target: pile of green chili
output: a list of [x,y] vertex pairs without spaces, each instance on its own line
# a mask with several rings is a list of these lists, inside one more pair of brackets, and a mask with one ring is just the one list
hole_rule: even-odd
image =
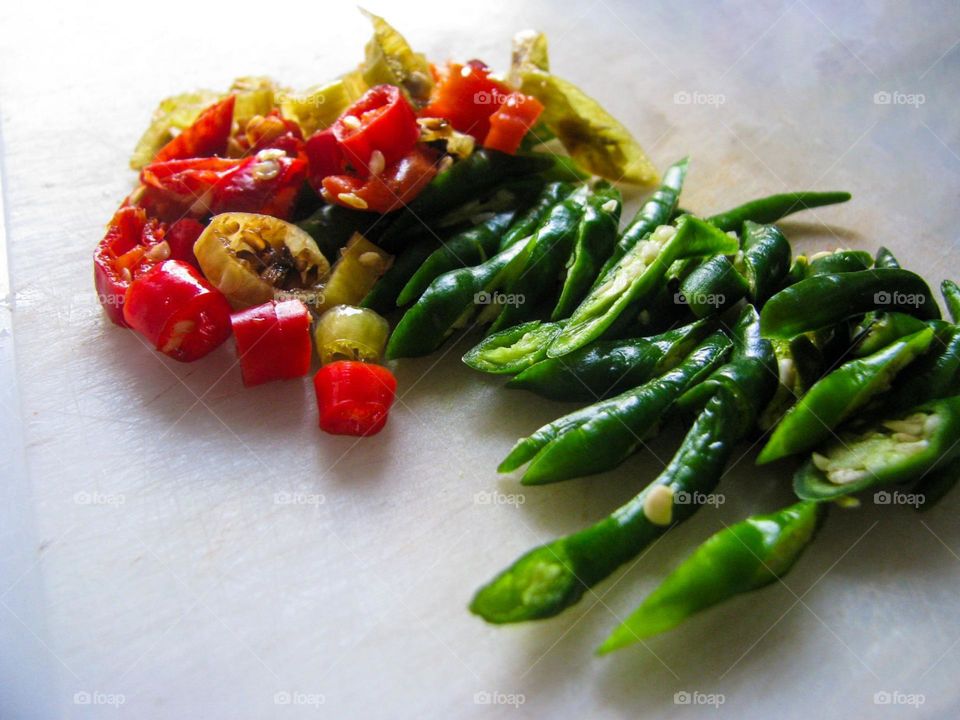
[[597,523],[529,551],[476,592],[469,609],[491,623],[509,623],[555,616],[709,501],[739,443],[759,445],[758,465],[794,456],[802,460],[793,480],[797,503],[726,527],[694,551],[600,646],[605,653],[673,628],[690,615],[773,582],[787,573],[813,540],[830,504],[856,505],[851,496],[881,488],[908,488],[926,509],[942,498],[960,476],[960,289],[948,280],[941,287],[951,320],[944,320],[928,284],[882,247],[876,255],[849,249],[798,256],[775,223],[791,213],[850,200],[845,192],[794,192],[759,199],[704,218],[677,208],[688,168],[685,158],[664,172],[662,184],[620,231],[621,196],[611,184],[574,177],[547,177],[533,192],[525,180],[522,205],[491,208],[475,226],[445,238],[432,231],[409,245],[368,300],[375,307],[398,305],[405,309],[386,349],[391,358],[431,354],[459,330],[489,324],[489,334],[462,359],[477,371],[510,376],[506,386],[581,406],[518,441],[498,469],[508,473],[523,467],[522,484],[539,485],[608,471],[635,453],[671,418],[686,419],[688,429],[676,453],[660,475],[631,500]]

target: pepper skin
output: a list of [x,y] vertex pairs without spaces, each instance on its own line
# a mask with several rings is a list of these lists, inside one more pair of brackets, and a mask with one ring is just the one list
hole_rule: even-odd
[[301,377],[309,373],[312,351],[310,330],[311,316],[307,308],[299,299],[272,301],[234,313],[230,318],[244,385],[250,387],[274,380],[281,380]]

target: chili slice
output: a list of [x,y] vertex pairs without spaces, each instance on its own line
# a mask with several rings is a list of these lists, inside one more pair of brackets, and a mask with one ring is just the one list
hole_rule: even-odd
[[386,423],[396,390],[396,379],[390,371],[382,366],[353,361],[337,361],[321,368],[313,378],[319,412],[319,427],[330,434],[361,436],[374,435],[382,430]]
[[307,308],[300,300],[290,299],[281,301],[272,301],[232,314],[231,321],[244,386],[253,386],[270,381],[296,378],[309,374],[311,358],[311,340],[310,336],[311,316]]
[[536,98],[519,93],[511,93],[489,118],[490,128],[483,142],[484,147],[500,151],[509,154],[514,154],[519,147],[524,137],[540,116],[543,110],[543,106]]
[[156,349],[178,361],[189,362],[203,357],[225,341],[230,334],[230,307],[224,296],[212,286],[189,264],[176,260],[167,260],[154,267],[132,282],[126,293],[123,305],[123,317],[127,324],[148,339]]

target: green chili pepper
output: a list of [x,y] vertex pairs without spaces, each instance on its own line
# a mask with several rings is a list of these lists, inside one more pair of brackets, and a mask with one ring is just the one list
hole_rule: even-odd
[[780,421],[756,461],[759,465],[793,454],[810,450],[831,436],[832,430],[876,395],[887,390],[896,374],[928,349],[934,335],[933,328],[926,329],[901,339],[872,355],[847,362],[817,382],[809,391]]
[[382,216],[372,213],[355,210],[334,204],[323,204],[313,214],[296,224],[313,238],[320,250],[332,264],[339,256],[339,252],[354,233],[358,232],[373,240],[374,234],[370,231],[382,222],[385,228],[387,221],[382,220]]
[[566,275],[559,299],[550,317],[555,320],[567,317],[581,301],[598,276],[602,266],[609,257],[617,241],[617,233],[619,225],[622,200],[620,192],[607,183],[603,182],[595,186],[592,193],[587,197],[582,218],[577,229],[573,251],[567,262]]
[[941,284],[941,291],[951,318],[954,323],[960,322],[960,287],[954,282],[950,280],[944,280]]
[[735,267],[732,261],[726,255],[718,255],[704,262],[695,269],[682,281],[677,299],[688,305],[694,316],[701,318],[717,314],[730,307],[747,295],[750,287],[747,281]]
[[514,301],[502,305],[498,316],[491,327],[492,332],[531,319],[541,302],[549,301],[556,290],[556,282],[576,240],[577,229],[584,212],[584,206],[580,197],[571,196],[553,207],[531,238],[531,248],[523,269],[514,276],[504,289],[505,295]]
[[782,290],[767,301],[761,312],[761,328],[768,337],[790,338],[805,332],[830,326],[848,318],[863,314],[872,310],[900,311],[925,319],[939,319],[940,312],[926,282],[916,274],[903,269],[873,269],[839,274],[820,275],[802,280]]
[[425,232],[421,235],[410,241],[361,302],[361,306],[372,309],[382,315],[396,310],[399,293],[421,265],[436,249],[441,241],[431,232]]
[[856,433],[848,432],[819,448],[794,476],[794,490],[801,499],[828,499],[887,485],[914,482],[939,467],[944,467],[960,454],[960,396],[952,396],[919,405],[906,411],[887,416]]
[[571,193],[572,188],[568,183],[558,182],[552,182],[545,186],[541,194],[526,212],[520,215],[501,238],[500,249],[504,250],[519,241],[528,238],[542,224],[553,207],[559,203]]
[[761,413],[759,420],[759,428],[765,432],[775,426],[786,413],[809,389],[821,375],[826,366],[822,352],[807,335],[801,335],[789,340],[772,340],[777,360],[778,378],[778,385],[770,402]]
[[765,587],[787,574],[813,539],[826,513],[826,505],[805,500],[771,514],[752,516],[713,535],[677,567],[607,638],[598,650],[598,654],[605,654],[674,628],[689,617],[739,595]]
[[853,357],[863,357],[874,353],[889,345],[894,341],[922,330],[927,325],[922,320],[903,313],[891,312],[893,313],[868,313],[855,337],[852,352]]
[[514,277],[526,266],[535,238],[530,238],[529,242],[518,242],[480,265],[452,270],[435,279],[415,304],[405,312],[391,336],[385,353],[388,359],[426,355],[439,348],[454,331],[464,327],[481,311],[485,313],[498,311],[498,299],[493,293]]
[[931,324],[935,333],[935,340],[931,344],[931,351],[906,368],[896,379],[889,393],[881,399],[882,406],[889,412],[905,410],[921,402],[942,398],[960,392],[960,326],[934,321]]
[[851,250],[836,250],[836,251],[820,253],[810,256],[806,277],[821,275],[844,273],[860,271],[868,269],[873,265],[873,258],[868,252]]
[[[711,323],[702,320],[654,337],[595,342],[561,358],[545,358],[545,346],[538,347],[536,352],[542,359],[528,367],[507,383],[507,388],[528,390],[547,398],[563,401],[593,401],[610,397],[642,384],[677,366],[712,329]],[[540,342],[538,338],[528,344],[532,346]]]
[[738,248],[737,240],[700,219],[690,216],[682,216],[675,226],[660,226],[645,240],[639,241],[600,279],[577,309],[548,350],[548,357],[559,357],[600,338],[617,322],[629,321],[646,305],[654,299],[668,269],[674,261],[687,257],[736,252]]
[[405,234],[423,224],[427,225],[453,207],[459,206],[491,190],[506,179],[534,174],[549,169],[555,161],[547,155],[509,155],[480,147],[467,158],[457,162],[436,176],[418,196],[399,212],[378,243],[389,251],[399,246]]
[[742,262],[743,273],[749,284],[748,298],[759,307],[781,286],[791,267],[791,246],[781,231],[773,225],[762,225],[749,221],[743,223]]
[[529,461],[529,465],[521,482],[526,485],[541,484],[598,473],[616,467],[636,451],[642,440],[654,427],[673,403],[686,389],[709,373],[723,358],[731,343],[723,333],[717,332],[705,340],[676,368],[634,389],[574,412],[546,425],[530,436],[519,441],[498,468],[498,472],[511,472]]
[[488,336],[463,356],[463,362],[474,369],[491,374],[515,374],[537,364],[546,357],[546,349],[549,343],[562,327],[562,322],[545,323],[538,320],[534,320],[511,327]]
[[901,265],[891,251],[882,245],[877,251],[874,260],[874,267],[878,268],[897,269],[901,267]]
[[684,158],[667,169],[663,176],[662,184],[641,207],[621,235],[613,251],[602,268],[599,277],[601,277],[609,270],[641,240],[645,239],[659,226],[668,224],[673,220],[688,168],[688,158]]
[[[638,554],[671,526],[692,516],[716,486],[737,442],[742,439],[741,428],[752,425],[759,410],[768,400],[768,395],[734,389],[730,380],[738,377],[752,387],[762,386],[771,381],[760,378],[760,373],[770,376],[762,362],[756,362],[757,343],[741,336],[729,365],[743,365],[744,372],[723,373],[728,380],[712,384],[716,392],[704,405],[676,454],[662,474],[634,498],[603,520],[581,531],[533,549],[475,594],[470,610],[493,623],[515,622],[553,616],[577,602],[586,591]],[[737,330],[755,338],[760,336],[754,315],[754,323],[738,323]],[[735,395],[753,398],[746,418]]]
[[846,202],[852,197],[848,192],[819,192],[801,191],[776,195],[754,200],[722,213],[710,217],[706,220],[724,231],[739,231],[744,222],[749,221],[761,224],[771,224],[786,216],[802,210]]
[[445,241],[425,259],[421,263],[399,294],[395,304],[402,306],[413,302],[422,295],[432,281],[447,271],[462,267],[472,266],[485,261],[498,252],[502,234],[508,229],[515,215],[513,211],[499,213],[475,226],[454,235]]

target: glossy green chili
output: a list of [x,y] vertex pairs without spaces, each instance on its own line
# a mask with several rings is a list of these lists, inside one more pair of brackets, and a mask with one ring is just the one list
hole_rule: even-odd
[[[523,370],[506,384],[507,388],[527,390],[547,398],[563,401],[594,401],[610,397],[642,384],[677,366],[712,330],[712,325],[706,321],[698,321],[653,337],[595,342],[563,357],[542,359]],[[545,358],[545,345],[535,351]]]
[[855,357],[862,357],[875,353],[898,339],[922,330],[927,325],[923,321],[913,316],[898,312],[884,313],[873,313],[868,313],[855,336],[851,354]]
[[794,478],[794,492],[802,499],[828,499],[888,485],[914,482],[938,468],[944,468],[960,454],[960,396],[952,396],[919,405],[908,410],[883,417],[865,429],[841,433],[840,437],[819,447],[797,472]]
[[875,310],[904,312],[923,319],[939,319],[940,311],[925,281],[914,273],[901,269],[873,269],[846,273],[821,275],[804,279],[782,290],[767,301],[761,312],[761,328],[767,337],[790,338],[805,332],[831,326],[843,320]]
[[514,326],[487,336],[480,343],[465,354],[462,359],[465,364],[474,369],[491,374],[514,374],[522,372],[546,358],[546,348],[562,327],[562,322],[543,322],[536,320]]
[[960,287],[954,282],[950,280],[944,280],[941,284],[941,292],[951,318],[954,323],[960,322]]
[[810,389],[826,368],[823,353],[807,335],[801,335],[789,340],[773,340],[772,342],[777,361],[778,385],[770,402],[760,414],[759,426],[765,432],[775,426],[791,407]]
[[878,268],[897,269],[901,267],[899,262],[890,250],[883,246],[878,248],[878,249],[874,258],[874,267]]
[[769,196],[751,201],[722,213],[710,217],[706,220],[724,231],[738,231],[746,221],[762,224],[771,224],[786,216],[802,210],[846,202],[852,197],[848,192],[821,192],[801,191]]
[[748,281],[736,268],[731,260],[726,255],[717,255],[705,261],[691,272],[681,283],[676,300],[687,305],[695,317],[702,318],[717,314],[734,305],[747,295],[750,289]]
[[432,281],[444,273],[457,268],[476,265],[485,261],[498,252],[502,235],[506,232],[515,216],[513,210],[499,213],[475,226],[454,235],[446,240],[418,265],[416,270],[397,297],[396,304],[402,306],[413,302],[422,295]]
[[676,368],[640,386],[572,413],[544,426],[530,436],[519,441],[498,468],[498,472],[510,472],[529,462],[522,479],[523,485],[543,484],[602,472],[617,466],[634,453],[677,398],[689,387],[703,378],[722,360],[730,346],[730,340],[718,331],[705,340]]
[[566,273],[560,296],[551,314],[551,318],[555,320],[567,317],[581,301],[598,276],[603,265],[610,256],[616,243],[622,203],[620,191],[604,182],[597,185],[585,200],[584,213],[577,228],[573,251],[567,262]]
[[[661,475],[635,497],[606,518],[588,528],[534,549],[523,556],[475,594],[470,610],[492,623],[508,623],[553,616],[577,602],[586,591],[638,554],[673,525],[692,516],[716,486],[744,428],[752,427],[760,408],[767,402],[774,382],[762,358],[768,354],[759,336],[758,321],[743,315],[737,326],[736,350],[728,364],[737,367],[734,371],[718,372],[718,381],[710,385],[714,393],[703,405],[675,456]],[[749,406],[740,406],[741,398],[753,399]],[[744,388],[734,386],[736,378],[745,384]]]
[[810,256],[806,277],[821,275],[855,272],[870,269],[873,264],[873,257],[867,252],[863,251],[838,249],[834,251],[820,253]]
[[617,323],[628,323],[648,304],[654,299],[663,282],[665,274],[674,261],[688,257],[733,253],[738,250],[737,240],[696,217],[684,216],[677,220],[677,226],[660,226],[645,240],[641,240],[601,277],[584,300],[572,314],[568,322],[548,350],[548,357],[560,357],[600,338]]
[[935,333],[935,338],[928,353],[906,368],[895,380],[890,392],[880,399],[880,403],[887,412],[902,411],[922,402],[960,393],[960,326],[933,321],[931,325]]
[[763,225],[749,221],[745,221],[742,230],[742,267],[749,286],[748,297],[753,304],[759,307],[781,286],[791,267],[791,246],[781,231],[774,225]]
[[757,460],[759,465],[793,454],[810,450],[828,438],[837,426],[876,395],[887,390],[896,374],[928,349],[934,335],[933,328],[926,329],[901,339],[872,355],[847,362],[818,381],[782,419],[775,428]]
[[752,516],[713,535],[680,564],[607,638],[598,649],[598,654],[605,654],[674,628],[691,616],[739,595],[765,587],[787,574],[813,539],[826,513],[826,504],[804,501],[770,514]]
[[621,234],[610,256],[602,267],[598,277],[602,277],[611,268],[641,240],[645,239],[658,227],[669,223],[676,219],[674,216],[688,169],[689,158],[684,158],[668,168],[664,173],[661,185],[641,207]]

